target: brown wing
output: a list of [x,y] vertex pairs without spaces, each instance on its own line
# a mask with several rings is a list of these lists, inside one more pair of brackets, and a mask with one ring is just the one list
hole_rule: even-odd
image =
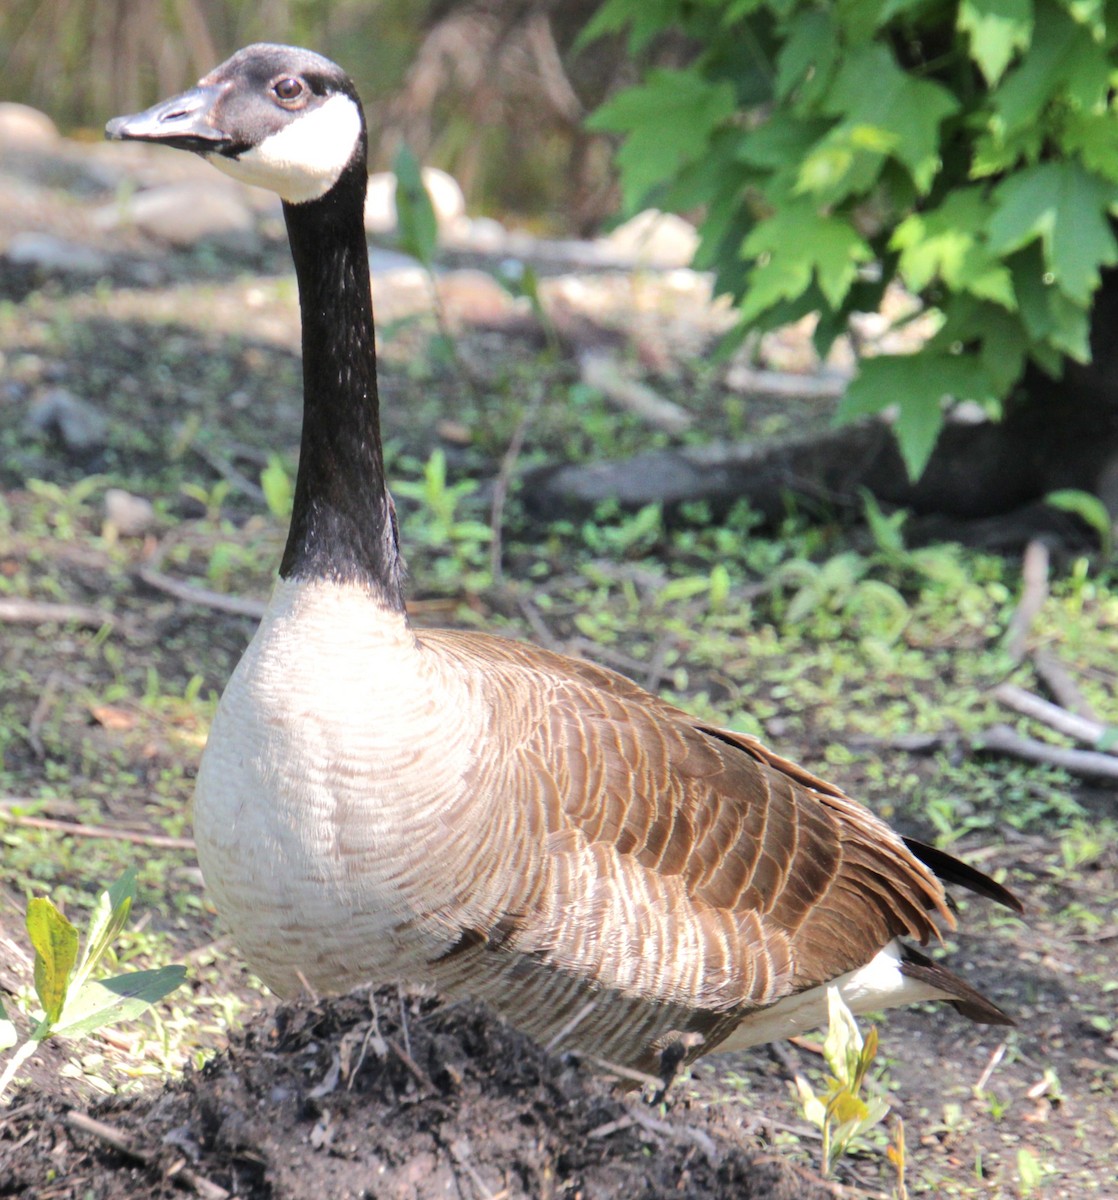
[[486,753],[479,753],[472,794],[500,797],[500,807],[516,814],[488,841],[507,873],[500,936],[508,948],[628,995],[722,1012],[750,1010],[860,967],[896,935],[925,941],[936,933],[932,913],[952,924],[941,885],[887,826],[836,788],[774,754],[753,738],[700,723],[612,671],[502,639],[452,631],[424,631],[419,640],[471,678],[495,714]]

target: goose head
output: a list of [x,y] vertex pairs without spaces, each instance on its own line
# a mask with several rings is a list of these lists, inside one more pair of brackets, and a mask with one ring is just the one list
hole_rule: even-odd
[[325,197],[345,178],[359,174],[363,185],[366,168],[367,136],[362,106],[350,77],[333,62],[309,50],[276,44],[260,43],[243,48],[203,78],[197,86],[139,113],[113,119],[105,128],[109,139],[151,142],[196,152],[226,174],[248,184],[274,191],[288,204],[300,205]]

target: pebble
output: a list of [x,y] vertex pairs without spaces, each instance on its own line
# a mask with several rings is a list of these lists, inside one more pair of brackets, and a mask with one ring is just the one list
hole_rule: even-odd
[[125,537],[138,537],[148,533],[153,528],[155,521],[155,510],[150,500],[118,488],[108,488],[104,495],[104,507],[106,523],[114,527],[119,535]]
[[25,419],[25,429],[34,435],[56,434],[67,450],[77,454],[88,452],[106,445],[108,438],[108,423],[104,415],[91,405],[64,388],[52,388],[39,396],[32,404]]

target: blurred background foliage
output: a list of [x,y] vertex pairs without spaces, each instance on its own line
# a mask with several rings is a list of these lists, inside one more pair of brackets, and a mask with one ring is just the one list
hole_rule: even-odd
[[575,43],[601,0],[5,0],[0,7],[0,99],[21,101],[48,113],[67,134],[97,137],[108,116],[140,109],[191,83],[242,45],[263,40],[305,45],[341,62],[356,80],[371,115],[371,162],[376,169],[389,166],[402,140],[424,161],[447,169],[462,182],[474,210],[531,217],[556,229],[587,231],[615,208],[606,140],[583,129],[584,116],[616,87],[635,78],[620,39],[606,38],[584,48]]

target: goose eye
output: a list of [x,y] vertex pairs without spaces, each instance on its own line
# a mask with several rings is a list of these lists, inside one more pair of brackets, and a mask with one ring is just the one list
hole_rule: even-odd
[[281,102],[290,103],[300,98],[304,92],[304,87],[300,80],[290,77],[286,77],[275,83],[272,90]]

